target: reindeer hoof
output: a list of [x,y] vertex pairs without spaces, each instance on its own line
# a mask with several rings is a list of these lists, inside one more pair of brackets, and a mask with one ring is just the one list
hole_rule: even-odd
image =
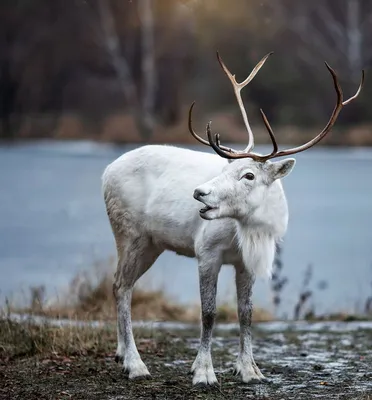
[[115,355],[115,359],[114,359],[116,363],[123,363],[124,359],[123,356],[117,355]]

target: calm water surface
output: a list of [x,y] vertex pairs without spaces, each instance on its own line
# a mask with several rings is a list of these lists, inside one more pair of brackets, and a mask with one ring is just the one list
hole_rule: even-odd
[[[58,292],[69,283],[78,271],[93,270],[93,263],[115,255],[115,247],[101,195],[101,175],[105,166],[119,155],[135,146],[117,147],[87,142],[40,142],[36,144],[20,144],[0,147],[0,296],[3,302],[4,297],[25,291],[31,285],[45,284],[50,295]],[[351,310],[362,306],[363,302],[372,292],[372,149],[330,149],[318,148],[296,155],[297,163],[295,169],[283,182],[289,203],[290,220],[283,251],[284,274],[290,280],[283,291],[280,315],[287,314],[291,316],[301,288],[307,266],[312,263],[313,271],[310,287],[314,290],[314,307],[320,312]],[[162,288],[178,301],[193,303],[198,301],[198,281],[196,261],[166,252],[160,257],[154,266],[142,279],[142,285],[153,288]],[[234,276],[231,268],[224,266],[219,279],[219,301],[235,299]],[[256,305],[271,307],[270,283],[258,280],[254,293]],[[204,152],[210,149],[194,146]],[[263,146],[256,151],[266,151]]]

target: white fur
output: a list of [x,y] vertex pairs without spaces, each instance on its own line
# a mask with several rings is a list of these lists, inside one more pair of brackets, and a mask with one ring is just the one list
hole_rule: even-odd
[[[202,329],[200,350],[192,368],[194,375],[193,383],[216,384],[210,351],[212,331],[216,309],[216,289],[218,274],[222,264],[232,264],[236,270],[236,282],[238,294],[238,307],[241,330],[241,351],[238,358],[236,370],[244,382],[264,378],[253,359],[250,337],[251,311],[251,290],[256,275],[270,276],[275,252],[275,244],[286,232],[288,220],[287,203],[280,180],[291,171],[295,163],[293,159],[271,162],[260,163],[248,158],[229,162],[216,155],[168,146],[151,145],[138,148],[121,156],[107,167],[102,177],[104,197],[108,214],[116,241],[118,254],[118,267],[115,277],[114,291],[118,307],[118,358],[122,358],[130,378],[149,374],[138,353],[132,334],[130,311],[131,293],[136,280],[147,270],[164,250],[170,250],[185,256],[198,258],[199,267],[202,313]],[[203,213],[198,212],[205,205],[215,208]],[[244,178],[247,173],[253,173],[255,177],[252,181]]]

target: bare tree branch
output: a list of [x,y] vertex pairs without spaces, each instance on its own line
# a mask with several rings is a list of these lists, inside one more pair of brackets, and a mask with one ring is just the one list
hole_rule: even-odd
[[156,73],[154,49],[154,27],[153,8],[152,0],[138,0],[138,11],[141,23],[141,38],[142,66],[143,90],[141,102],[142,104],[142,114],[144,134],[147,136],[151,134],[154,128],[155,124],[154,112],[155,102],[156,78]]
[[128,104],[132,108],[137,102],[137,93],[135,85],[131,76],[129,67],[127,62],[120,52],[120,43],[116,29],[114,20],[111,9],[110,0],[98,0],[98,2],[100,17],[103,30],[106,47],[110,55],[120,84]]

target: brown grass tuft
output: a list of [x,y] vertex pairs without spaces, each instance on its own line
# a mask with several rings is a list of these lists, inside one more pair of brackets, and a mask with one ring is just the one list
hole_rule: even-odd
[[[40,315],[55,318],[63,318],[83,320],[93,320],[116,321],[116,303],[112,292],[113,274],[112,262],[105,265],[97,264],[90,274],[85,272],[78,274],[71,282],[65,293],[60,294],[58,298],[50,301],[45,301],[45,292],[43,287],[36,287],[30,288],[31,294],[30,302],[28,307],[19,308],[9,305],[11,311],[23,314]],[[200,319],[200,305],[183,305],[171,299],[161,290],[148,290],[137,288],[133,290],[132,303],[132,320],[153,321],[174,321],[199,323]],[[218,307],[217,314],[217,322],[225,323],[237,321],[236,304],[225,303]],[[253,320],[257,322],[272,320],[272,315],[268,312],[258,308],[254,308],[253,315]]]
[[30,322],[18,323],[6,318],[0,319],[0,360],[6,360],[22,357],[28,357],[40,354],[52,354],[57,357],[60,354],[64,356],[95,354],[111,351],[115,349],[116,341],[116,330],[111,326],[103,328],[79,327],[70,326],[58,327],[54,327],[47,324],[36,325]]

